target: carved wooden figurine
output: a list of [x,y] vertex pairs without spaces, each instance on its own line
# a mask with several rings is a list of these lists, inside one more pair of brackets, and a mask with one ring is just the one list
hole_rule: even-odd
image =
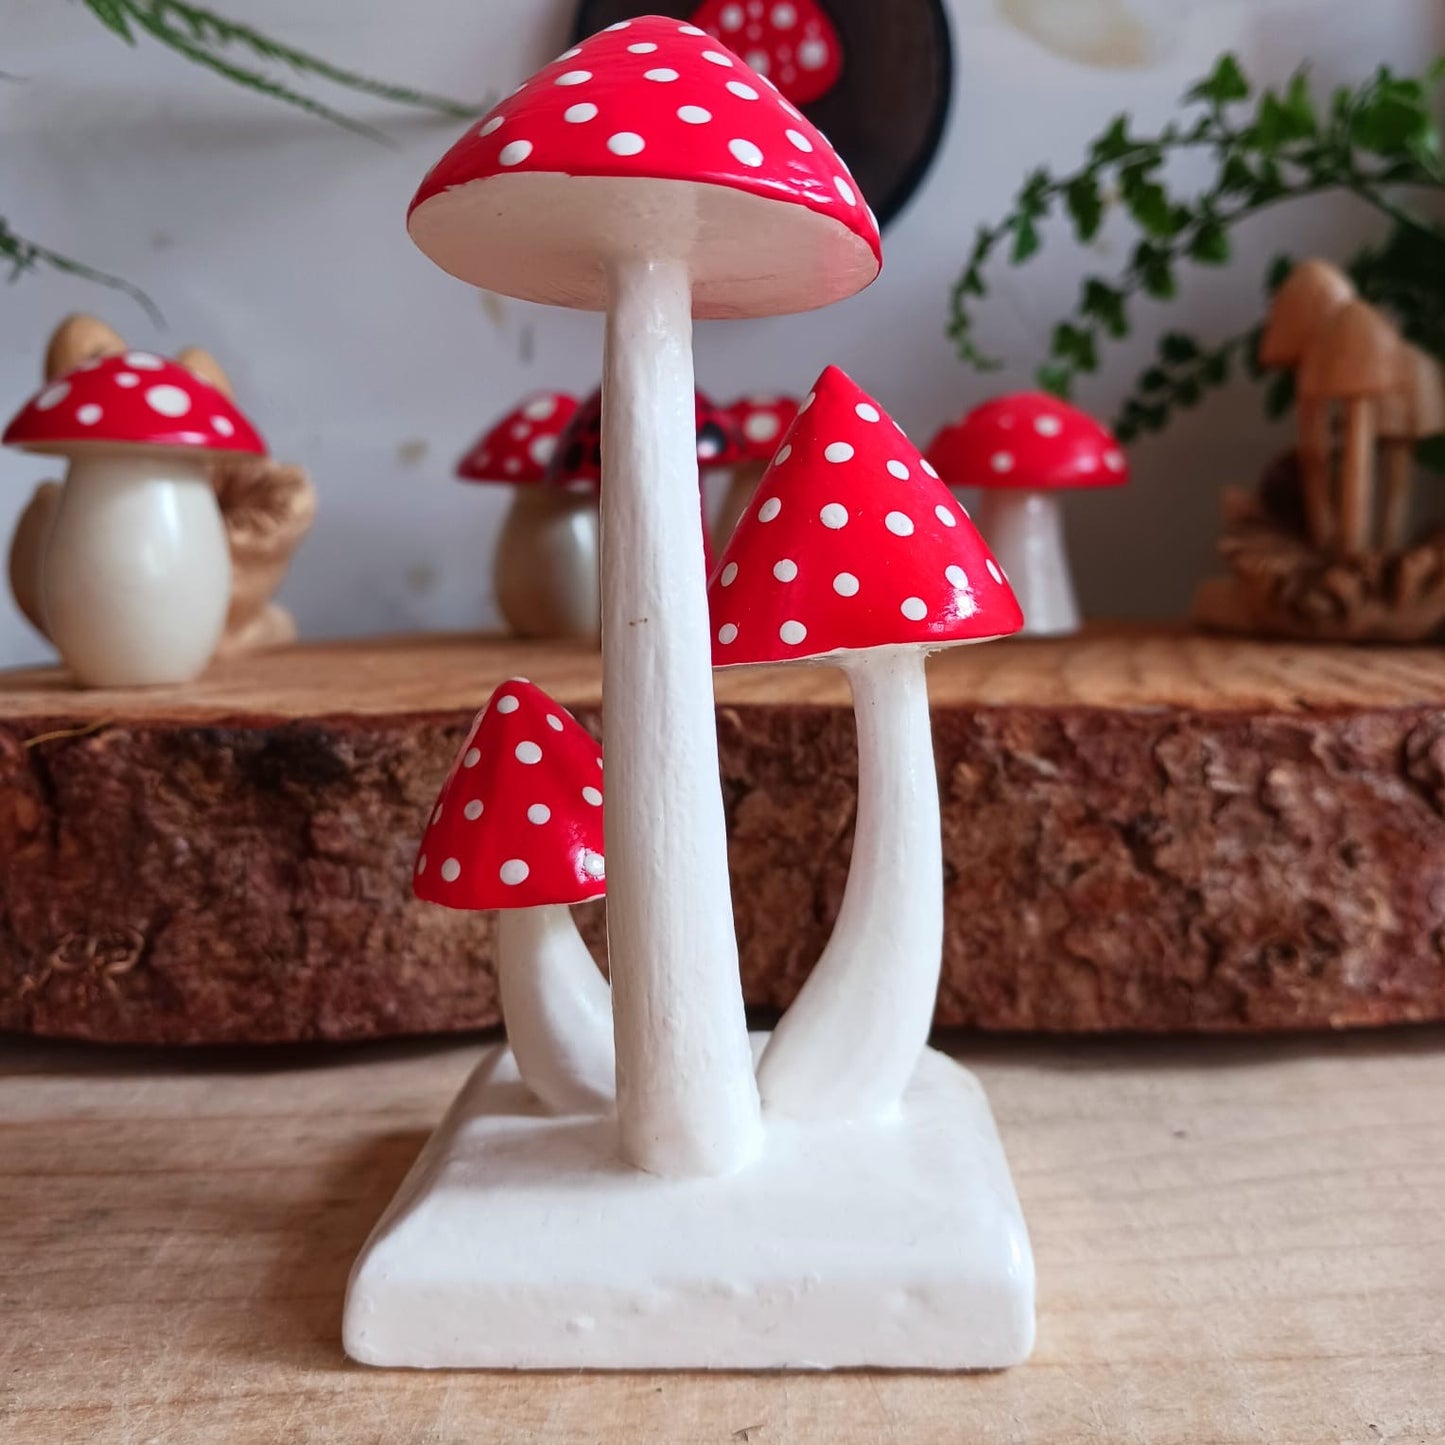
[[[966,519],[892,421],[839,373],[827,373],[782,446],[734,545],[749,555],[720,569],[710,616],[699,508],[691,320],[787,313],[842,300],[871,283],[881,266],[878,227],[826,138],[733,53],[692,23],[649,17],[618,23],[561,56],[474,126],[424,179],[409,229],[424,252],[469,283],[526,299],[607,312],[601,502],[608,946],[615,1049],[615,1102],[566,1114],[546,1105],[536,1066],[506,1048],[489,1051],[357,1261],[348,1290],[343,1336],[352,1357],[376,1364],[542,1368],[997,1367],[1022,1360],[1033,1342],[1033,1259],[982,1090],[958,1065],[923,1048],[940,961],[938,815],[922,657],[927,648],[1012,631],[1020,619],[1008,587]],[[749,1039],[742,1013],[711,682],[714,642],[737,661],[855,649],[846,659],[859,703],[863,793],[851,890],[833,947],[773,1045]],[[519,695],[486,765],[507,779],[509,853],[494,902],[546,856],[532,828],[562,829],[565,858],[589,847],[567,718]],[[484,823],[492,801],[468,788],[466,752],[433,829],[457,829],[439,865],[459,886],[469,858],[467,822]],[[568,870],[565,888],[517,901],[556,907],[581,881]],[[533,794],[547,820],[515,819]],[[762,1111],[754,1061],[759,1050],[768,1110]]]

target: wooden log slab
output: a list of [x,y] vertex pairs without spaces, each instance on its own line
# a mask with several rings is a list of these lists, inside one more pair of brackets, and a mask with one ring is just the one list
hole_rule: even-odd
[[[945,652],[931,666],[943,801],[948,921],[939,1024],[1047,1031],[1305,1029],[1445,1018],[1445,651],[1264,644],[1151,630],[1106,629],[1073,640],[1019,642]],[[0,675],[0,1028],[95,1040],[181,1043],[358,1038],[477,1028],[497,1022],[489,920],[415,903],[408,870],[421,821],[474,710],[504,677],[525,672],[599,729],[598,659],[580,649],[454,636],[304,646],[228,661],[193,688],[137,693],[76,692],[53,670]],[[718,706],[744,982],[751,1005],[785,1007],[825,941],[846,880],[855,796],[855,739],[845,682],[828,667],[719,674]],[[601,907],[580,910],[594,944],[601,942]]]

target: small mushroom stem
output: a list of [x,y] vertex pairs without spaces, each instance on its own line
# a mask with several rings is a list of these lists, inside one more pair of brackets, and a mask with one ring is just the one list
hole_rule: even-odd
[[203,671],[220,641],[230,599],[231,565],[227,536],[211,482],[209,461],[171,454],[120,455],[95,452],[72,459],[41,564],[41,610],[53,643],[78,681],[88,687],[158,686],[192,680]]
[[604,367],[603,481],[601,490],[604,716],[607,752],[606,846],[620,1137],[622,1156],[636,1167],[664,1176],[725,1175],[745,1166],[761,1148],[761,1121],[739,977],[718,758],[696,444],[690,280],[683,263],[629,258],[612,263]]
[[933,1015],[941,965],[943,930],[943,888],[940,810],[923,650],[881,649],[857,655],[846,667],[853,694],[858,736],[858,801],[852,858],[840,912],[829,943],[799,995],[779,1023],[760,1062],[757,1078],[766,1108],[793,1117],[861,1118],[887,1112],[900,1100],[924,1048]]
[[508,1040],[523,1081],[555,1114],[594,1113],[610,1106],[615,1092],[615,1061],[610,990],[581,937],[568,907],[555,905],[504,911],[499,917],[497,950],[499,994]]
[[1024,636],[1066,636],[1080,631],[1080,615],[1065,544],[1061,510],[1055,495],[1026,490],[998,489],[984,492],[980,513],[980,528],[1006,573],[1023,610]]
[[1341,463],[1339,549],[1345,557],[1357,557],[1365,551],[1368,543],[1374,488],[1374,451],[1375,429],[1374,402],[1367,398],[1353,398],[1347,404]]
[[731,472],[721,505],[712,528],[714,550],[721,556],[767,469],[768,461],[742,461]]
[[1317,548],[1330,545],[1334,536],[1330,480],[1330,464],[1332,447],[1330,406],[1327,401],[1301,397],[1297,403],[1297,421],[1303,505],[1309,539]]
[[1391,437],[1382,443],[1383,474],[1380,525],[1381,546],[1385,552],[1397,552],[1404,546],[1409,528],[1411,484],[1413,479],[1413,445],[1408,439]]
[[514,634],[526,638],[578,638],[595,640],[600,632],[599,563],[599,526],[596,500],[589,494],[549,487],[531,486],[518,490],[503,525],[495,553],[494,574],[498,606]]

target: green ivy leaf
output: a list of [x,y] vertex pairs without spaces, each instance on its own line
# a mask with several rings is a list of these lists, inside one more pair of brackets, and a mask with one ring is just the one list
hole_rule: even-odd
[[1157,366],[1151,366],[1142,373],[1138,383],[1138,389],[1143,393],[1148,394],[1168,390],[1171,384],[1167,373],[1161,368]]
[[1201,264],[1220,265],[1227,263],[1231,255],[1231,248],[1224,227],[1216,219],[1209,219],[1199,226],[1190,241],[1188,253],[1191,259]]
[[1104,133],[1091,146],[1091,155],[1095,164],[1109,164],[1121,160],[1133,150],[1133,144],[1128,135],[1129,116],[1126,112],[1116,116]]
[[1040,366],[1036,373],[1036,382],[1040,389],[1064,400],[1069,400],[1072,395],[1073,374],[1068,367],[1053,363]]
[[1227,53],[1222,55],[1210,75],[1186,93],[1186,100],[1208,103],[1221,106],[1246,99],[1250,93],[1250,85],[1241,67],[1233,55]]
[[1065,203],[1079,240],[1086,243],[1094,239],[1100,228],[1104,212],[1104,203],[1101,188],[1095,174],[1088,172],[1077,177],[1068,186],[1065,193]]
[[135,45],[136,41],[119,0],[83,0],[84,4],[100,22],[131,45]]
[[1293,372],[1281,371],[1272,376],[1266,388],[1265,407],[1267,416],[1272,419],[1278,419],[1286,415],[1294,404],[1295,386]]
[[1159,346],[1160,355],[1167,362],[1174,365],[1181,365],[1195,361],[1201,354],[1200,348],[1193,338],[1185,334],[1177,332],[1168,332],[1161,338]]
[[1138,275],[1146,293],[1155,299],[1166,300],[1173,298],[1175,291],[1171,257],[1168,252],[1145,240],[1136,248],[1131,265],[1134,272]]
[[1123,292],[1096,277],[1085,280],[1080,308],[1082,315],[1098,320],[1110,336],[1116,339],[1127,336],[1129,329]]
[[1014,243],[1011,256],[1012,263],[1018,266],[1039,250],[1041,242],[1037,229],[1031,220],[1026,217],[1020,217],[1014,228]]

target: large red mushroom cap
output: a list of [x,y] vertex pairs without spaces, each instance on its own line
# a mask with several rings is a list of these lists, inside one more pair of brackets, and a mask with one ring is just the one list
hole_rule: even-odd
[[967,514],[884,410],[837,367],[829,367],[801,406],[798,417],[765,475],[710,584],[715,666],[770,663],[892,646],[939,647],[1006,636],[1020,631],[1023,616],[1008,581]]
[[961,421],[942,430],[929,448],[929,459],[946,482],[954,486],[1041,491],[1121,485],[1129,479],[1127,457],[1109,431],[1087,414],[1046,393],[1019,393],[996,398],[977,407]]
[[4,431],[3,443],[33,452],[67,454],[118,450],[147,451],[182,449],[196,456],[266,455],[266,443],[230,399],[182,365],[151,353],[134,350],[88,362],[43,388],[25,404]]
[[879,229],[852,176],[823,135],[765,79],[697,25],[655,16],[619,22],[563,54],[472,127],[426,176],[411,205],[408,226],[415,243],[440,266],[472,285],[546,304],[601,310],[607,306],[607,260],[650,254],[686,262],[691,277],[694,316],[727,318],[801,311],[843,300],[872,282],[882,265]]
[[726,410],[740,441],[743,460],[768,462],[775,453],[785,433],[797,416],[798,404],[796,399],[784,396],[747,396],[738,399]]
[[844,49],[836,27],[816,0],[706,0],[691,20],[710,34],[736,47],[752,69],[776,84],[782,95],[797,106],[807,106],[825,97],[840,80],[844,66]]
[[543,481],[558,444],[558,440],[577,409],[576,399],[564,393],[540,392],[528,397],[484,434],[458,464],[456,475],[463,480],[484,483],[534,484]]
[[447,777],[431,815],[413,869],[413,891],[419,899],[462,910],[510,909],[578,903],[604,894],[602,760],[600,747],[569,713],[533,683],[514,678],[498,688],[474,722]]

